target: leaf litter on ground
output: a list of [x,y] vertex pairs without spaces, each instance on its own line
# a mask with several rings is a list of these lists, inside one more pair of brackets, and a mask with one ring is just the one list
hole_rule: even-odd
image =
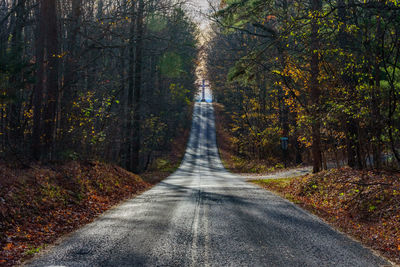
[[361,171],[348,168],[327,170],[320,173],[293,178],[283,179],[254,180],[253,182],[267,189],[274,191],[323,218],[334,226],[359,240],[365,245],[377,251],[394,262],[400,265],[400,176],[399,172],[383,171],[378,172],[372,171]]

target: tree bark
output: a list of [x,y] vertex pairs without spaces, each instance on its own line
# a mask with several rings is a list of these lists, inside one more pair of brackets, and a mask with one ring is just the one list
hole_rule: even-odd
[[[345,123],[343,124],[346,135],[346,140],[347,162],[348,166],[352,168],[362,168],[361,164],[359,142],[358,128],[359,128],[357,120],[353,118],[352,114],[345,114],[344,119]],[[344,0],[338,0],[337,4],[338,6],[338,19],[341,24],[339,30],[338,40],[339,46],[344,52],[348,52],[352,50],[352,46],[350,40],[351,37],[346,31],[348,16],[348,12]],[[347,101],[351,102],[355,98],[354,91],[356,86],[356,82],[352,76],[353,74],[347,71],[343,71],[341,77],[344,88],[348,91],[350,96]],[[343,69],[346,63],[347,65],[347,60],[343,60],[341,63]]]
[[125,154],[126,160],[125,165],[128,170],[133,170],[133,158],[132,154],[133,140],[133,122],[134,116],[133,118],[134,107],[133,103],[134,93],[135,63],[135,28],[136,22],[135,17],[136,10],[135,3],[131,3],[131,15],[130,36],[128,52],[128,83],[127,106],[127,119],[125,132],[127,145],[126,146]]
[[136,38],[137,38],[135,52],[136,56],[135,69],[135,80],[134,103],[133,133],[132,156],[132,170],[136,173],[140,171],[140,164],[141,134],[141,98],[142,76],[142,62],[143,38],[144,26],[143,28],[144,12],[144,0],[139,0],[136,25],[137,29],[137,33]]
[[24,27],[25,0],[17,0],[14,2],[15,14],[15,25],[11,35],[12,37],[11,43],[12,53],[12,60],[14,65],[17,66],[17,69],[11,72],[10,79],[10,83],[12,87],[12,96],[14,100],[10,104],[8,112],[9,124],[9,134],[8,139],[12,146],[19,150],[24,148],[18,143],[22,143],[24,138],[22,126],[21,113],[21,102],[20,100],[22,93],[21,93],[23,85],[23,72],[20,68],[21,64],[23,64],[23,57],[22,34]]
[[42,3],[43,7],[42,11],[43,11],[42,15],[46,20],[45,50],[46,60],[46,80],[47,102],[47,106],[44,115],[44,141],[45,157],[51,160],[54,156],[54,150],[56,129],[57,109],[59,91],[58,82],[59,53],[58,44],[58,39],[57,12],[56,1],[52,0],[43,0]]
[[40,160],[42,156],[42,112],[43,106],[44,84],[44,50],[46,30],[46,17],[44,16],[46,9],[43,1],[40,6],[39,23],[37,30],[36,45],[36,80],[34,88],[33,104],[34,108],[32,141],[32,157],[36,160]]
[[310,45],[311,53],[311,75],[310,86],[312,113],[311,115],[312,119],[312,136],[313,172],[316,173],[321,171],[322,164],[321,145],[321,141],[320,126],[321,124],[319,115],[320,105],[320,98],[321,94],[320,85],[318,80],[319,76],[319,65],[320,61],[319,56],[320,41],[318,32],[319,30],[317,14],[321,11],[322,5],[321,0],[311,0],[311,9],[313,13],[313,17],[311,23],[311,47]]
[[65,66],[65,73],[63,81],[62,90],[62,95],[61,99],[62,107],[61,114],[62,112],[62,120],[61,124],[64,131],[63,134],[63,140],[70,145],[69,139],[65,136],[69,126],[68,119],[70,116],[72,109],[72,102],[76,95],[76,85],[77,76],[76,72],[78,68],[78,59],[76,54],[77,44],[77,39],[80,28],[81,6],[83,0],[71,0],[71,13],[69,17],[70,20],[68,30],[67,36],[68,36]]
[[[381,47],[380,45],[376,50],[376,54],[374,68],[374,80],[372,84],[372,102],[371,100],[372,112],[371,128],[373,131],[373,138],[372,142],[373,156],[373,161],[375,169],[381,169],[381,144],[382,146],[381,138],[382,130],[383,126],[381,122],[383,121],[381,117],[380,110],[380,80],[381,82],[380,74],[381,60],[382,56],[380,51]],[[382,35],[381,18],[378,12],[377,23],[376,39],[379,43],[383,40]]]

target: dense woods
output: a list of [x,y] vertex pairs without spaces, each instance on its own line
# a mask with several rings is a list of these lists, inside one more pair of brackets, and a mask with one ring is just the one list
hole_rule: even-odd
[[[0,266],[28,265],[36,253],[45,251],[32,260],[40,264],[109,266],[132,265],[248,265],[273,264],[285,266],[306,264],[318,266],[335,262],[339,265],[373,265],[378,253],[400,264],[400,2],[394,0],[0,0]],[[338,232],[343,232],[359,240],[365,247],[355,243]],[[323,218],[325,222],[312,217],[292,203]],[[98,221],[70,235],[66,235],[99,217]],[[252,183],[280,194],[281,198],[248,183]],[[208,19],[204,17],[207,3],[211,6]],[[210,100],[208,89],[212,91],[213,104],[203,103]],[[198,91],[201,81],[204,92],[201,99]],[[242,175],[230,175],[225,169]],[[191,124],[194,129],[188,139]]]
[[195,92],[195,62],[197,55],[197,27],[186,15],[182,1],[162,0],[120,0],[116,1],[106,0],[2,0],[0,7],[0,158],[24,165],[33,160],[44,162],[48,161],[74,159],[98,159],[117,163],[130,170],[137,172],[145,169],[152,163],[152,159],[168,151],[172,138],[190,126],[192,100]]
[[231,128],[237,152],[243,158],[262,158],[281,157],[280,138],[287,137],[289,141],[288,158],[293,165],[312,160],[314,173],[331,166],[341,166],[347,164],[351,167],[360,169],[371,168],[398,168],[400,161],[400,112],[399,108],[400,88],[400,7],[396,1],[366,1],[344,0],[329,1],[317,0],[304,1],[290,0],[225,0],[215,9],[212,39],[208,46],[208,72],[216,100],[223,104],[231,119]]

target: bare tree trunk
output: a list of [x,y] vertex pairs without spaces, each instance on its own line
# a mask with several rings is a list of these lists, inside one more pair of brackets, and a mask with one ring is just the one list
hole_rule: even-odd
[[[12,142],[11,146],[19,151],[24,148],[20,144],[24,138],[22,126],[21,113],[21,92],[23,80],[22,70],[17,70],[12,72],[10,76],[10,82],[13,88],[12,92],[12,96],[15,100],[11,102],[8,112],[9,124],[9,133],[8,140]],[[21,65],[23,60],[22,53],[23,49],[22,42],[22,34],[24,26],[25,0],[18,0],[14,2],[14,7],[16,11],[15,18],[15,25],[11,35],[12,37],[11,43],[13,64],[17,66]]]
[[143,57],[142,53],[143,45],[143,35],[144,29],[143,25],[144,15],[144,0],[139,0],[136,25],[137,29],[137,39],[135,52],[136,56],[135,69],[135,80],[134,103],[133,134],[132,155],[132,169],[135,173],[140,171],[140,155],[141,143],[140,145],[141,137],[140,139],[141,131],[141,98],[142,76],[142,63]]
[[44,14],[42,13],[46,20],[46,41],[45,45],[47,66],[46,71],[47,106],[44,115],[44,134],[45,154],[46,158],[51,159],[54,157],[54,151],[56,128],[57,109],[59,89],[58,84],[58,66],[59,60],[58,37],[57,14],[56,0],[43,0],[42,2]]
[[126,161],[125,165],[128,170],[133,170],[133,158],[132,154],[133,140],[133,122],[134,116],[133,118],[134,107],[133,103],[134,93],[135,63],[135,39],[137,38],[135,35],[135,26],[136,22],[134,18],[136,10],[135,9],[135,3],[131,3],[131,15],[130,36],[128,52],[128,86],[127,107],[127,111],[126,136],[126,142],[127,142],[125,154],[126,156]]
[[[346,135],[346,145],[347,157],[348,165],[352,168],[356,166],[356,151],[357,129],[355,125],[356,123],[354,119],[349,115],[345,115],[344,122],[345,129]],[[350,37],[346,32],[347,18],[347,12],[344,0],[337,0],[338,10],[338,19],[341,24],[339,31],[338,39],[339,47],[344,51],[348,51],[350,47],[348,41]],[[349,92],[354,90],[354,85],[351,78],[349,73],[344,72],[341,76],[342,81],[344,86]],[[345,61],[341,63],[344,65],[346,63]]]
[[34,108],[33,126],[32,141],[32,155],[34,159],[39,160],[42,158],[42,111],[43,107],[44,85],[44,50],[46,30],[46,19],[44,15],[45,10],[45,5],[42,3],[40,8],[39,23],[37,30],[36,47],[36,82],[34,88],[33,104]]
[[[380,79],[381,63],[380,46],[376,50],[375,64],[374,69],[374,76],[375,80],[372,86],[372,121],[371,119],[372,124],[372,128],[373,138],[372,142],[373,158],[374,168],[379,169],[381,168],[381,144],[382,146],[381,137],[383,125],[381,124],[382,120],[380,112]],[[377,33],[376,31],[377,40],[381,41],[382,37],[381,18],[379,13],[377,20]]]
[[[76,53],[77,45],[77,41],[78,33],[80,29],[80,24],[81,8],[82,0],[71,0],[72,6],[70,17],[70,23],[67,34],[68,39],[67,44],[67,51],[65,66],[65,70],[64,81],[62,87],[62,98],[61,96],[62,108],[61,112],[62,114],[62,130],[63,128],[66,132],[68,128],[68,119],[72,109],[72,103],[75,96],[75,85],[77,77],[76,72],[78,68],[77,61],[78,61]],[[63,135],[63,140],[69,144],[68,139],[67,141]]]
[[[312,120],[312,137],[313,141],[312,145],[313,163],[313,172],[316,173],[320,171],[322,166],[321,144],[320,127],[321,124],[319,116],[320,104],[320,99],[321,91],[319,87],[319,83],[318,79],[320,70],[319,69],[319,65],[320,61],[318,52],[320,45],[319,35],[318,32],[319,30],[317,14],[314,14],[311,24],[311,79],[310,83],[311,85],[310,92],[311,90]],[[312,12],[318,13],[321,11],[322,5],[321,0],[311,0],[311,6]]]

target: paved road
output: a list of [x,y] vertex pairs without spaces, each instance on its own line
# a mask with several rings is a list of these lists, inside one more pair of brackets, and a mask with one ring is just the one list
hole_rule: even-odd
[[364,266],[378,266],[386,263],[357,243],[335,231],[320,220],[292,204],[264,190],[246,182],[240,177],[228,173],[222,166],[217,152],[212,104],[199,103],[195,106],[193,126],[186,154],[182,165],[177,172],[149,191],[107,212],[95,221],[65,239],[58,245],[30,264],[34,266]]

